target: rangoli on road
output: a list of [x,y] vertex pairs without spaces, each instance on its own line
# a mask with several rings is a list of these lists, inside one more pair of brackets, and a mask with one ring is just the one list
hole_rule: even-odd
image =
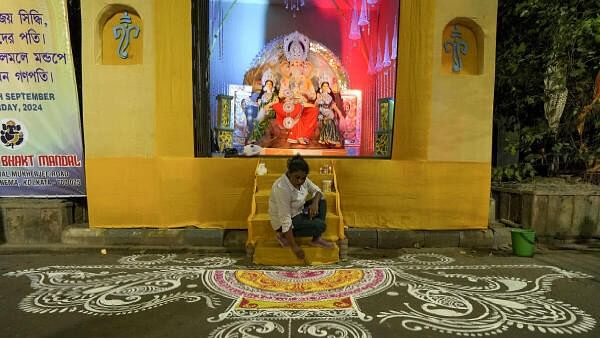
[[[148,310],[175,302],[201,302],[209,314],[206,320],[219,326],[209,335],[213,338],[239,337],[294,337],[303,336],[324,337],[330,334],[337,337],[367,338],[372,337],[366,326],[387,322],[398,328],[414,331],[429,330],[463,336],[487,336],[514,330],[537,331],[544,333],[569,334],[589,332],[596,326],[596,320],[585,312],[571,305],[546,297],[554,280],[561,278],[588,278],[592,276],[543,265],[452,265],[454,259],[436,254],[407,254],[393,260],[351,260],[352,263],[325,267],[285,267],[261,268],[238,265],[236,260],[225,257],[180,258],[174,254],[159,255],[135,255],[122,258],[116,265],[51,266],[8,273],[4,276],[28,276],[34,292],[23,299],[19,306],[23,311],[42,314],[58,314],[66,312],[77,312],[92,315],[125,315]],[[371,298],[384,297],[389,298],[373,306]]]

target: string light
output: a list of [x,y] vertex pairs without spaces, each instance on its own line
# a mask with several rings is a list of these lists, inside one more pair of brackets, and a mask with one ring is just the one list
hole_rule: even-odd
[[305,4],[305,0],[284,0],[285,9],[291,12],[293,17],[295,18],[297,14],[298,13],[299,13],[301,9]]

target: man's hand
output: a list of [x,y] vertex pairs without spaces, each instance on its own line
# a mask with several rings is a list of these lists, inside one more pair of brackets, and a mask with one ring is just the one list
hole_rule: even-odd
[[291,247],[291,249],[298,259],[303,260],[304,260],[305,256],[305,254],[301,247],[297,244],[293,235],[293,233],[292,229],[291,229],[286,232],[282,234],[287,240]]
[[319,199],[315,198],[311,203],[308,210],[309,212],[309,216],[311,219],[317,216],[319,212]]

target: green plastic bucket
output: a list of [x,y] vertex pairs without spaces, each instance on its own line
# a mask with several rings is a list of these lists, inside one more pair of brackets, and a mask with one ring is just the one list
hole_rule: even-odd
[[535,231],[527,229],[512,229],[511,234],[513,254],[517,256],[526,257],[533,257],[535,250]]

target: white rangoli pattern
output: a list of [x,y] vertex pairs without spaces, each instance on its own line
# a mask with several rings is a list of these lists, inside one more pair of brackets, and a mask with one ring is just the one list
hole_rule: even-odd
[[[181,258],[174,254],[131,255],[120,259],[118,265],[51,266],[6,273],[5,276],[28,277],[34,290],[19,303],[20,310],[32,313],[53,313],[76,312],[92,315],[126,315],[159,307],[172,302],[201,302],[215,315],[207,316],[207,322],[223,324],[209,334],[210,338],[288,336],[372,338],[371,334],[362,323],[396,322],[404,329],[413,331],[430,330],[462,336],[486,336],[503,333],[511,329],[558,334],[586,333],[596,328],[596,320],[584,311],[566,303],[546,297],[555,279],[591,278],[593,276],[544,265],[452,265],[452,258],[436,254],[407,254],[392,260],[353,260],[349,263],[322,267],[247,267],[228,257],[201,257]],[[397,302],[388,301],[382,304],[395,304],[394,308],[374,313],[359,308],[358,301],[369,297],[397,297]],[[241,273],[276,284],[281,283],[283,289],[268,289],[239,277]],[[299,284],[306,286],[305,290],[286,289]],[[226,311],[216,310],[222,304],[230,304]],[[342,279],[346,276],[354,276],[355,280]],[[321,289],[307,291],[316,285]]]

